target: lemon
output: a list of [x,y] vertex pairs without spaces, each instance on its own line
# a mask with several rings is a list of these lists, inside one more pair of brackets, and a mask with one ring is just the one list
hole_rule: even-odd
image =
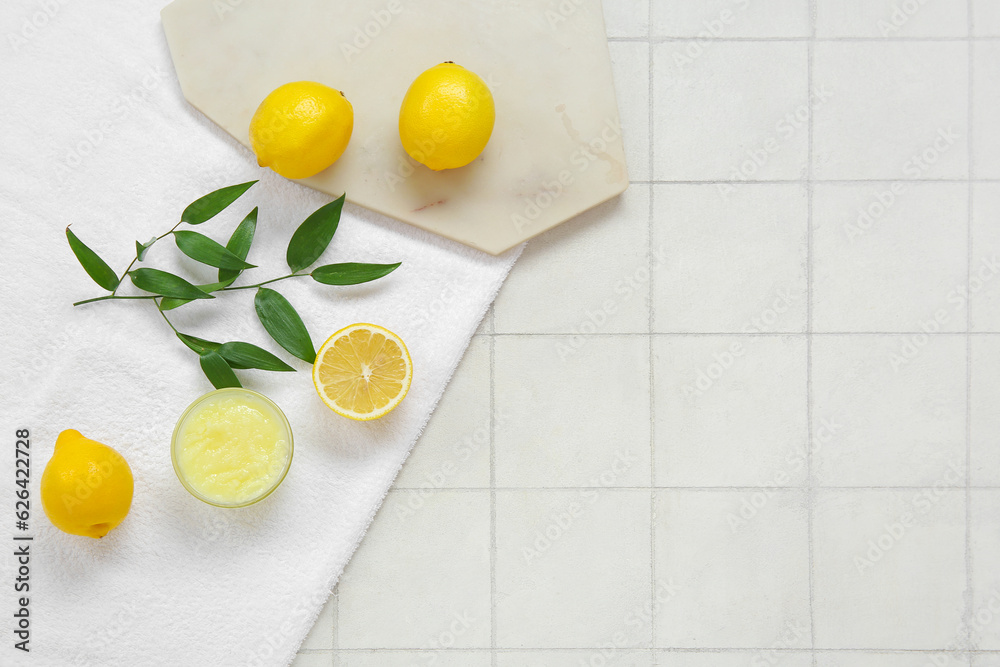
[[100,538],[120,524],[129,512],[133,495],[134,481],[129,465],[119,453],[110,447],[85,437],[75,430],[64,430],[57,438],[53,455],[46,466],[41,479],[41,497],[43,509],[54,526],[69,534]]
[[363,421],[382,417],[396,407],[405,397],[412,379],[412,363],[405,344],[396,334],[378,325],[361,323],[348,326],[334,333],[322,346],[317,354],[313,369],[314,384],[320,397],[327,406],[342,416]]
[[300,81],[283,85],[273,91],[261,102],[250,123],[250,142],[261,167],[269,167],[282,176],[292,179],[306,178],[315,175],[332,165],[345,151],[353,130],[353,108],[342,92],[316,82]]
[[491,136],[495,120],[495,107],[492,94],[483,79],[474,73],[452,62],[446,62],[425,71],[414,80],[403,99],[399,119],[399,133],[404,150],[415,160],[435,171],[465,166],[477,158],[485,148]]

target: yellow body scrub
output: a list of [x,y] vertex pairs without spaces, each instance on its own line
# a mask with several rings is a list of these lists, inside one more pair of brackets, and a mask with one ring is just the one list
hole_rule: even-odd
[[241,507],[257,502],[271,493],[282,481],[290,465],[293,449],[292,432],[284,415],[274,403],[262,395],[242,388],[227,388],[208,393],[191,404],[179,419],[173,435],[172,458],[176,474],[187,490],[204,502],[223,507]]

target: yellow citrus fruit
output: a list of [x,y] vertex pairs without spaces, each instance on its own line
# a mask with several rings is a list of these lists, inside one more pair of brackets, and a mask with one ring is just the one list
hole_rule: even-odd
[[434,170],[450,169],[465,166],[477,158],[485,148],[491,136],[495,120],[494,99],[486,83],[476,74],[452,62],[447,62],[431,68],[419,75],[410,86],[402,102],[399,119],[399,133],[404,150],[415,160]]
[[64,430],[57,438],[53,455],[46,466],[41,479],[41,499],[43,508],[50,521],[59,529],[70,534],[99,538],[120,524],[129,512],[133,496],[134,480],[129,465],[119,453],[110,447],[85,437],[75,430]]
[[345,151],[353,130],[353,108],[342,92],[316,82],[300,81],[283,85],[273,91],[261,102],[250,123],[250,141],[260,166],[269,167],[286,178],[297,179],[310,177],[331,166]]
[[343,328],[332,335],[319,349],[313,368],[313,380],[320,397],[327,406],[342,416],[363,421],[382,417],[396,407],[405,397],[412,379],[412,363],[405,344],[396,334],[378,325],[359,323]]

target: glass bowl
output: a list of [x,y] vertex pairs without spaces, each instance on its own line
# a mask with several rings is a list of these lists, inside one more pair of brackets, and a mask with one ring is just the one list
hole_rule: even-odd
[[[220,389],[204,394],[189,405],[180,416],[174,429],[171,441],[171,459],[175,473],[184,488],[196,498],[215,507],[229,508],[245,507],[256,503],[267,497],[282,483],[291,465],[294,449],[292,430],[282,410],[266,396],[250,390],[236,387]],[[278,420],[278,425],[287,444],[287,454],[279,472],[268,474],[273,480],[252,496],[244,497],[231,501],[209,495],[198,488],[198,484],[188,479],[188,473],[180,459],[181,436],[184,432],[188,421],[202,408],[213,402],[230,397],[245,403],[257,403],[273,412],[272,416]]]

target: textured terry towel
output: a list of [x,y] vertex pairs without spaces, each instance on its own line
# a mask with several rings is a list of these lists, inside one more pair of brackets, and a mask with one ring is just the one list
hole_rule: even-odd
[[[5,0],[0,13],[2,104],[0,108],[0,237],[2,241],[0,334],[5,362],[0,384],[5,451],[0,491],[8,509],[2,575],[4,626],[0,665],[126,666],[286,665],[292,660],[443,390],[472,334],[520,250],[494,258],[348,205],[334,241],[319,263],[343,261],[404,262],[392,276],[367,285],[331,288],[304,278],[274,285],[298,308],[317,345],[342,325],[367,320],[388,326],[407,341],[416,369],[409,395],[395,412],[373,423],[353,423],[334,414],[315,396],[308,365],[291,358],[271,342],[254,316],[252,289],[171,311],[179,330],[214,340],[244,340],[268,347],[296,366],[297,373],[240,372],[245,385],[269,396],[284,409],[295,431],[295,453],[290,473],[276,493],[255,507],[236,510],[215,509],[192,498],[173,475],[168,449],[172,427],[186,404],[212,388],[200,371],[196,356],[179,343],[148,301],[118,301],[73,308],[71,302],[101,294],[74,259],[62,231],[67,224],[119,272],[134,254],[134,242],[170,229],[187,203],[215,188],[256,178],[263,179],[228,211],[197,229],[223,242],[254,204],[261,210],[251,261],[260,266],[243,279],[283,275],[285,246],[295,226],[329,198],[257,168],[251,155],[182,100],[158,17],[164,0],[81,2],[70,0]],[[58,432],[68,427],[115,447],[127,457],[136,479],[133,507],[123,524],[99,541],[54,530],[41,511],[38,482]],[[18,427],[32,430],[30,655],[12,648],[14,549],[13,434]],[[145,265],[185,272],[206,283],[215,272],[182,259],[168,237],[149,252]]]

